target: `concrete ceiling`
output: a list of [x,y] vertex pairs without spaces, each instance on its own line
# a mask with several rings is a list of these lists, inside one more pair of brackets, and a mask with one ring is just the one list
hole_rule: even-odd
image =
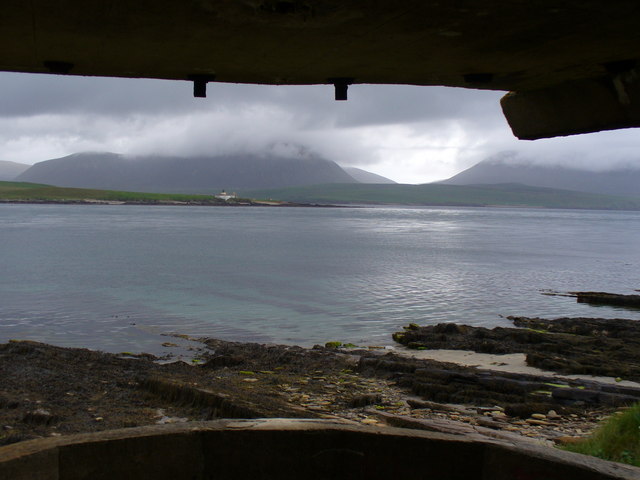
[[640,4],[635,0],[508,0],[168,0],[4,0],[0,20],[0,71],[193,80],[196,95],[203,96],[208,81],[269,84],[336,84],[336,96],[344,99],[348,84],[382,84],[440,85],[510,91],[502,100],[503,110],[517,136],[529,139],[640,125]]

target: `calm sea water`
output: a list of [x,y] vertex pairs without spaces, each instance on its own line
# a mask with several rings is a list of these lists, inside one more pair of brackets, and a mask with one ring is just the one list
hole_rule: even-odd
[[442,208],[256,208],[21,205],[0,205],[0,341],[17,338],[112,351],[161,351],[160,343],[170,340],[160,334],[173,332],[243,341],[276,342],[310,345],[335,340],[364,344],[391,345],[391,333],[410,323],[456,322],[484,326],[510,325],[502,316],[590,316],[640,319],[640,312],[576,304],[575,299],[542,295],[541,291],[601,290],[629,294],[640,287],[640,212],[561,211],[534,209]]

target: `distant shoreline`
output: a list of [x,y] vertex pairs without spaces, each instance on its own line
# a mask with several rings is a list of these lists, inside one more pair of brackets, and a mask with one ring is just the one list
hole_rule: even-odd
[[30,200],[0,199],[0,204],[60,205],[112,205],[153,206],[195,206],[218,207],[301,207],[328,208],[358,208],[358,206],[323,204],[309,203],[311,204],[288,202],[249,201],[247,202],[219,203],[199,202],[193,201],[189,202],[173,201],[121,201],[90,199],[80,200],[75,199],[69,200]]
[[62,200],[34,200],[0,199],[0,204],[58,205],[99,205],[118,206],[122,205],[131,206],[192,206],[215,207],[245,207],[310,208],[334,208],[338,209],[346,208],[401,207],[428,208],[461,208],[518,209],[563,210],[586,211],[621,212],[638,212],[640,209],[625,209],[586,207],[573,207],[567,206],[563,207],[524,205],[491,205],[469,204],[413,204],[391,203],[358,203],[350,204],[308,203],[286,202],[252,201],[229,203],[216,203],[192,201],[187,202],[177,201],[125,201],[90,199],[80,200],[76,199]]
[[619,211],[640,211],[640,199],[599,195],[577,192],[519,186],[468,187],[436,185],[397,185],[331,184],[261,190],[245,190],[241,196],[232,196],[226,201],[218,195],[204,194],[133,192],[80,188],[56,187],[50,185],[0,181],[0,203],[66,204],[149,205],[247,206],[308,207],[354,208],[366,206],[449,207],[518,208],[588,210]]

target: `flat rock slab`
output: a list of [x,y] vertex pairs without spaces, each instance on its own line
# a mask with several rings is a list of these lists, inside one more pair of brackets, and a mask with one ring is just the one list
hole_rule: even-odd
[[627,380],[640,381],[640,322],[622,319],[562,318],[552,320],[522,317],[508,317],[517,328],[496,327],[492,329],[447,323],[433,326],[410,325],[402,332],[396,332],[393,337],[395,341],[414,349],[443,349],[470,350],[481,353],[502,354],[525,353],[527,365],[542,369],[567,374],[608,376]]
[[576,297],[579,303],[587,303],[597,305],[611,305],[625,307],[630,307],[636,309],[640,308],[640,295],[626,295],[603,292],[569,292],[571,295]]

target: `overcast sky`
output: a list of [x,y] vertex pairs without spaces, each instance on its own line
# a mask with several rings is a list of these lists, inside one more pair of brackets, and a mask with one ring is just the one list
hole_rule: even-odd
[[593,169],[606,169],[612,165],[631,164],[640,168],[640,130],[633,129],[537,141],[518,141],[512,134],[500,110],[499,99],[505,93],[436,87],[383,86],[355,85],[350,87],[348,102],[333,101],[333,86],[261,86],[212,83],[208,85],[208,99],[192,98],[192,85],[188,82],[133,79],[116,79],[8,73],[0,73],[0,159],[30,164],[83,151],[107,151],[132,155],[153,154],[189,155],[262,150],[270,145],[300,144],[343,166],[356,166],[388,177],[400,183],[424,183],[447,178],[498,152],[511,151],[524,161],[556,163]]

